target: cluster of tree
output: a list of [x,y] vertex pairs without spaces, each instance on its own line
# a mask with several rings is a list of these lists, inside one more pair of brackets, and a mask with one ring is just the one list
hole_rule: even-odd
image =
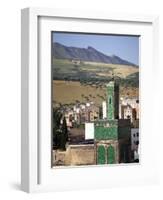
[[[63,117],[63,115],[58,108],[54,108],[56,109],[53,109],[53,148],[56,149],[65,150],[66,148],[66,143],[68,140],[68,131],[65,117]],[[62,120],[62,124],[61,122]]]
[[119,82],[119,84],[123,85],[121,86],[139,87],[139,72],[136,72],[136,73],[129,75],[124,79],[122,78],[118,80]]
[[123,86],[138,87],[139,87],[139,72],[137,72],[133,74],[129,75],[125,78],[122,78],[118,76],[111,77],[113,76],[107,77],[103,76],[105,77],[98,76],[98,74],[94,74],[87,72],[83,72],[79,71],[79,72],[72,74],[71,73],[64,76],[63,73],[59,74],[60,73],[54,73],[53,79],[56,80],[74,81],[78,81],[83,85],[88,85],[93,86],[93,85],[97,87],[103,87],[105,84],[114,79],[116,82]]

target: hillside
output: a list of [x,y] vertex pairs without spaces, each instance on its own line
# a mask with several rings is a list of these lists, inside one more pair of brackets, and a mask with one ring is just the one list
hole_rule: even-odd
[[114,78],[121,84],[125,86],[133,86],[138,87],[139,79],[139,68],[137,67],[126,65],[110,64],[106,63],[92,62],[89,61],[85,62],[83,61],[78,64],[76,64],[69,60],[63,59],[53,59],[53,80],[61,80],[76,81],[80,81],[81,83],[90,84],[102,85],[106,83],[112,79],[114,74]]
[[[67,105],[74,104],[78,102],[88,102],[92,101],[93,102],[97,105],[101,106],[102,105],[102,101],[106,100],[106,88],[105,86],[95,85],[84,85],[77,81],[68,81],[54,80],[53,83],[53,90],[52,94],[53,98],[53,106],[56,106],[60,104],[64,105],[66,104]],[[127,96],[131,98],[133,97],[137,97],[139,96],[138,92],[138,88],[128,87],[120,87],[120,97],[127,97]]]
[[126,65],[138,67],[136,65],[115,55],[110,56],[103,53],[90,46],[86,47],[88,48],[70,47],[66,46],[59,43],[53,43],[52,45],[52,49],[53,59],[54,57],[57,59],[77,59],[81,61],[86,61],[97,62],[113,64]]

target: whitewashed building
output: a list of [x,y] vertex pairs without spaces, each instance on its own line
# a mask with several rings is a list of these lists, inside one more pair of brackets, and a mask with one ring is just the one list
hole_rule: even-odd
[[94,139],[94,123],[85,123],[85,140],[92,139]]
[[106,101],[103,101],[102,104],[102,111],[103,119],[106,119],[107,117],[107,110]]

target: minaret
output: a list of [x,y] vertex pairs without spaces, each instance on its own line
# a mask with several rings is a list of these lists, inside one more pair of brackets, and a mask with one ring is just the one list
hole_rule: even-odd
[[115,80],[111,81],[107,84],[107,119],[110,120],[118,119],[119,117],[119,88],[118,84],[117,84],[113,81]]

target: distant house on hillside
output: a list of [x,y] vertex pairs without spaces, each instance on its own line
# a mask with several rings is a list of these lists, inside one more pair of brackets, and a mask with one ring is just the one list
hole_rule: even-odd
[[80,65],[81,64],[81,60],[77,58],[75,58],[70,61],[75,65]]

